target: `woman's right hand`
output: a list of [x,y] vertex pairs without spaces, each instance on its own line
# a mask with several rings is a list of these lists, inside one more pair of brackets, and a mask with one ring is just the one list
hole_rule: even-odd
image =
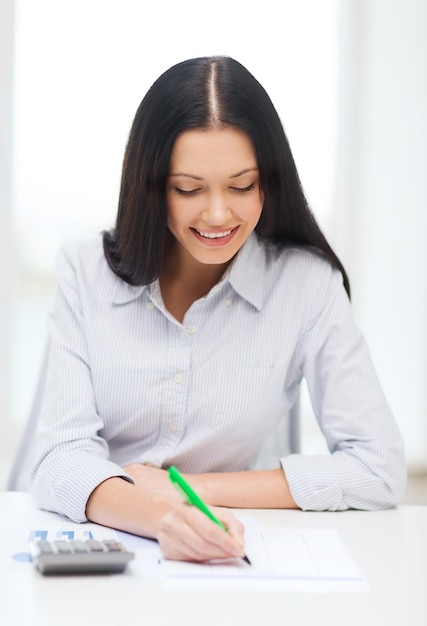
[[174,496],[170,497],[149,488],[143,483],[137,486],[119,477],[113,477],[103,482],[95,488],[88,500],[86,510],[87,520],[141,536],[157,538],[163,557],[175,560],[202,561],[244,556],[243,525],[226,509],[212,506],[211,509],[227,528],[228,533],[198,509],[185,503],[174,490]]
[[160,521],[157,539],[163,556],[168,559],[200,562],[212,559],[223,559],[241,557],[245,556],[244,543],[244,527],[228,510],[216,507],[211,507],[212,511],[224,524],[228,528],[227,532],[211,520],[197,508],[182,502],[164,514]]

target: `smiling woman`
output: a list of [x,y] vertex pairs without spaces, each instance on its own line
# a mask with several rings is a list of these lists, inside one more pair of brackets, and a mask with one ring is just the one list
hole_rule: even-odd
[[[97,237],[64,246],[58,257],[58,294],[50,321],[50,358],[46,391],[41,413],[39,453],[31,471],[31,489],[39,505],[81,521],[89,520],[138,534],[157,538],[165,557],[198,560],[244,555],[243,528],[228,507],[296,508],[320,510],[377,509],[396,505],[406,481],[402,438],[383,395],[364,340],[352,317],[347,274],[310,211],[281,121],[265,89],[243,65],[228,56],[191,58],[171,67],[154,82],[136,111],[124,157],[116,227]],[[305,377],[316,417],[329,449],[325,455],[285,454],[274,459],[274,468],[254,469],[264,440],[285,423]],[[207,503],[219,507],[214,513],[229,530],[228,534],[180,500],[166,474],[169,466],[179,467]]]

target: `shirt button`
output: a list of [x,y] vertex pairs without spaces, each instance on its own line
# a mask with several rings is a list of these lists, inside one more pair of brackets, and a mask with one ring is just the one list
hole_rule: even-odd
[[196,333],[197,329],[197,327],[193,325],[189,325],[187,328],[187,330],[188,334],[193,335]]
[[183,375],[178,373],[179,374],[175,374],[174,379],[175,383],[180,384],[182,384],[184,380],[184,376]]
[[147,309],[149,310],[153,310],[154,308],[154,304],[152,302],[148,302],[147,305]]
[[177,425],[174,423],[169,423],[168,428],[169,431],[172,432],[176,432],[178,429]]
[[232,302],[232,298],[226,298],[225,303],[226,306],[231,306]]

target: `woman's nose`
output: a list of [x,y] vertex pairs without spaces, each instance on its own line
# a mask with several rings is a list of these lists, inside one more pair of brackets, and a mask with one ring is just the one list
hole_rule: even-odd
[[225,224],[229,221],[231,214],[231,209],[228,204],[226,196],[222,194],[213,194],[208,197],[206,206],[203,212],[203,218],[206,223],[212,226]]

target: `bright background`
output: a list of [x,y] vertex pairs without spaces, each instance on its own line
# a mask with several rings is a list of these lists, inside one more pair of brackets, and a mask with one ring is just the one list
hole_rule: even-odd
[[[266,87],[283,121],[304,187],[316,217],[351,275],[355,316],[367,338],[380,379],[405,438],[411,472],[427,471],[427,144],[427,3],[422,0],[267,0],[263,2],[219,0],[208,6],[189,0],[155,3],[133,0],[3,0],[0,4],[1,90],[0,117],[1,140],[0,153],[0,283],[2,287],[0,373],[0,484],[5,476],[31,404],[45,338],[46,319],[55,286],[54,265],[59,246],[66,241],[93,234],[114,224],[122,157],[130,125],[139,102],[156,77],[174,63],[190,57],[223,53],[239,59]],[[304,393],[303,449],[309,453],[325,449]]]

